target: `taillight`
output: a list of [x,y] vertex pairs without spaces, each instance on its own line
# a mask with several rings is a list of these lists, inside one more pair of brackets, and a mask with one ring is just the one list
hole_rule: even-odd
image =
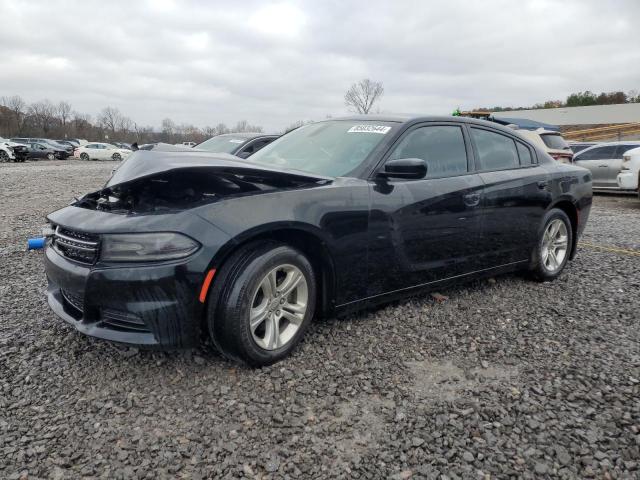
[[556,160],[565,163],[572,163],[573,154],[552,153],[550,153],[550,156]]

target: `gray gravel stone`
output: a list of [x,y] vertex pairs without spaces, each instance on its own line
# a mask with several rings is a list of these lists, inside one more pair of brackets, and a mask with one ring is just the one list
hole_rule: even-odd
[[[317,320],[293,356],[269,368],[250,370],[225,361],[208,346],[182,353],[130,349],[80,335],[51,313],[42,294],[46,287],[41,252],[24,252],[25,238],[40,232],[45,214],[102,185],[115,163],[67,161],[0,164],[0,273],[0,478],[229,478],[524,478],[639,478],[640,449],[640,333],[638,313],[640,306],[640,257],[581,246],[575,259],[555,282],[539,284],[513,274],[439,291],[446,301],[425,294],[343,319]],[[635,197],[597,196],[583,241],[588,244],[640,250],[640,203]]]

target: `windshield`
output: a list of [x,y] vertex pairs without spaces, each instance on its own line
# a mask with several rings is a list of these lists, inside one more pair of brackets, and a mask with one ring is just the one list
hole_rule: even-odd
[[571,149],[569,145],[560,134],[542,134],[541,137],[543,141],[547,147],[552,149],[567,150]]
[[196,148],[218,153],[230,153],[248,140],[231,135],[218,135],[196,146]]
[[359,166],[392,129],[393,123],[375,121],[327,121],[301,127],[283,136],[252,155],[248,160],[252,162],[299,170],[326,176],[344,176]]

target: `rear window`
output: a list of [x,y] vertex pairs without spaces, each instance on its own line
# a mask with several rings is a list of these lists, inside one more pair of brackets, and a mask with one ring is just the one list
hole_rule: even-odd
[[571,150],[569,145],[560,134],[541,134],[540,136],[547,147],[552,149],[565,150]]
[[478,166],[480,170],[498,170],[517,167],[520,163],[514,140],[501,134],[485,130],[475,128],[471,128],[471,134],[476,147],[478,158]]

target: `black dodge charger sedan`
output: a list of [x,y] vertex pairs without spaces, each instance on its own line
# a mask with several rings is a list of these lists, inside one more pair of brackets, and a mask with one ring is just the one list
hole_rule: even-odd
[[83,333],[112,341],[169,348],[195,346],[206,333],[225,356],[255,366],[270,364],[286,356],[300,340],[314,315],[336,315],[450,283],[522,269],[538,280],[554,280],[576,253],[577,240],[586,225],[592,200],[591,174],[585,169],[556,162],[511,129],[483,121],[457,117],[428,117],[358,116],[306,125],[279,138],[251,156],[249,161],[223,154],[139,151],[102,188],[47,216],[54,232],[48,239],[45,253],[49,303],[54,312]]

